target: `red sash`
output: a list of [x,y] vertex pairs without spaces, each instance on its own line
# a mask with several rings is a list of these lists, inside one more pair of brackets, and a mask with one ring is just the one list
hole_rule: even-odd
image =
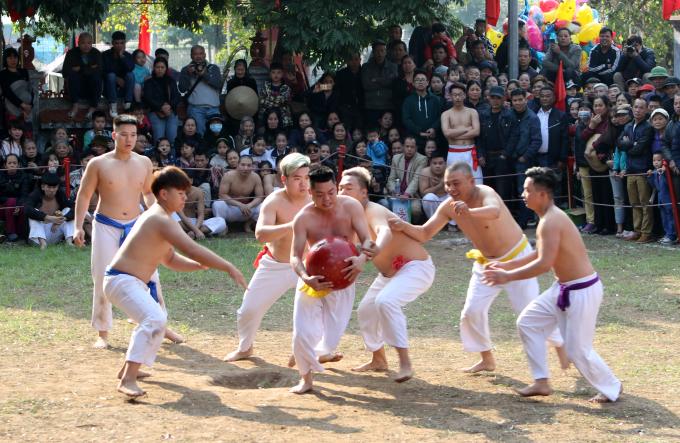
[[253,267],[256,269],[258,268],[260,261],[265,255],[267,255],[272,258],[274,258],[269,249],[267,245],[265,244],[262,249],[258,254],[255,259],[253,263]]
[[401,254],[393,259],[392,266],[392,267],[395,271],[399,271],[405,265],[410,262],[410,260],[406,260]]
[[472,160],[473,164],[472,165],[473,170],[476,171],[478,168],[478,160],[476,146],[473,145],[472,147],[468,148],[458,148],[450,147],[448,148],[448,152],[453,153],[459,153],[470,152],[471,150]]

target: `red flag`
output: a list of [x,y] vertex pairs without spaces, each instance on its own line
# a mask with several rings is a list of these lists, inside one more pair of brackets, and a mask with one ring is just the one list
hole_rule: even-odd
[[[496,26],[500,15],[500,0],[486,0],[486,19],[488,24],[492,26]],[[679,2],[680,0],[674,0]]]
[[566,113],[566,89],[564,79],[563,67],[563,63],[561,60],[559,66],[557,73],[555,83],[555,108],[556,108]]
[[662,15],[664,20],[669,20],[671,16],[676,10],[680,9],[680,0],[663,0],[662,5]]
[[151,50],[150,37],[148,15],[148,0],[145,0],[144,4],[142,5],[139,24],[139,29],[138,48],[144,51],[148,55]]

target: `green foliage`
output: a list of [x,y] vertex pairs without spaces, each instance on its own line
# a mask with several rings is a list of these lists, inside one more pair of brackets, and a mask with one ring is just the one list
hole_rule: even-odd
[[602,21],[614,30],[617,34],[616,42],[621,43],[631,34],[639,34],[643,39],[643,44],[655,50],[657,64],[671,68],[673,59],[673,27],[669,22],[662,19],[662,0],[591,0],[590,5],[599,11],[601,15],[605,17]]
[[403,24],[415,24],[430,23],[434,17],[452,17],[446,6],[437,0],[405,2],[401,0],[384,0],[376,1],[354,0],[330,0],[323,2],[312,0],[280,1],[280,8],[276,9],[275,0],[252,0],[248,2],[239,2],[235,0],[199,0],[188,3],[183,0],[165,0],[169,23],[196,30],[206,18],[210,11],[237,11],[244,19],[246,26],[258,29],[277,27],[282,30],[283,42],[287,49],[304,54],[308,62],[318,64],[321,68],[332,67],[342,62],[347,54],[365,47],[376,38],[385,38],[387,26],[394,23]]

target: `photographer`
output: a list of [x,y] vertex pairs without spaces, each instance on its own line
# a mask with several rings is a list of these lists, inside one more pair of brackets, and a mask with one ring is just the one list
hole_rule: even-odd
[[564,81],[571,80],[578,83],[580,76],[581,47],[571,42],[571,31],[566,28],[561,28],[556,31],[556,40],[551,37],[549,47],[544,58],[541,73],[547,77],[549,81],[555,81],[559,67],[560,60],[563,62]]
[[643,46],[641,37],[637,35],[632,35],[627,39],[626,43],[622,49],[622,54],[621,61],[618,72],[614,76],[614,81],[623,88],[625,82],[633,78],[642,78],[647,79],[647,75],[656,65],[655,55],[653,50]]
[[[463,34],[455,43],[455,47],[460,61],[463,56],[463,46],[465,46],[467,58],[466,65],[474,61],[476,65],[481,62],[480,55],[483,60],[494,61],[494,51],[493,46],[486,36],[486,19],[482,18],[475,19],[475,28],[465,27]],[[474,50],[472,44],[478,41],[482,43],[477,55],[473,55]]]
[[191,48],[191,62],[181,70],[179,82],[179,90],[188,95],[187,99],[188,103],[187,115],[195,119],[197,126],[197,132],[202,136],[206,129],[207,116],[211,114],[218,113],[220,104],[219,95],[222,84],[222,79],[219,67],[206,61],[206,53],[204,48],[200,45],[196,45]]

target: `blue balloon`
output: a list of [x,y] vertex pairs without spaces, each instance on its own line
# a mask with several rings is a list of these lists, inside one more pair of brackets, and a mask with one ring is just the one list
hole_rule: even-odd
[[592,9],[593,21],[598,22],[600,17],[600,16],[599,12],[595,9],[594,8]]
[[545,54],[544,52],[536,51],[535,54],[536,59],[538,60],[539,64],[542,64],[544,57],[545,59]]

